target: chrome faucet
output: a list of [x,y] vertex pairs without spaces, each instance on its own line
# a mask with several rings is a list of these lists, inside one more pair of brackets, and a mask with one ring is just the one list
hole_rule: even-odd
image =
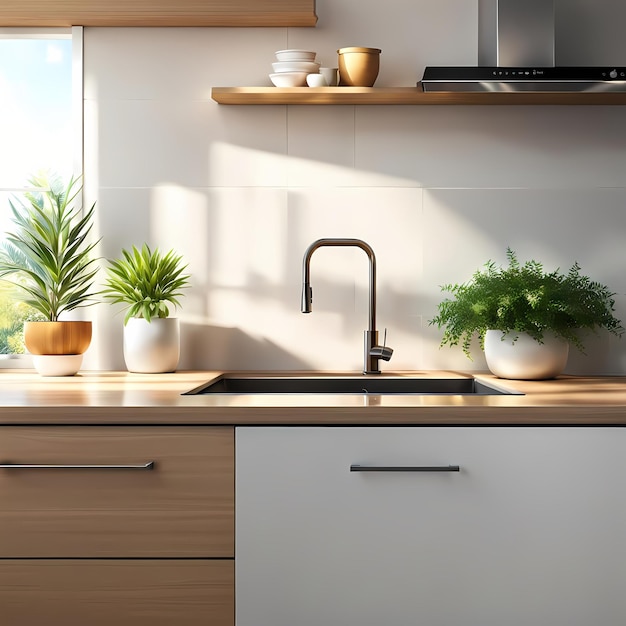
[[312,289],[310,285],[310,262],[312,255],[318,248],[327,246],[346,247],[358,247],[365,251],[369,260],[369,327],[364,333],[364,361],[363,374],[380,374],[379,359],[389,361],[394,351],[385,345],[378,346],[378,332],[376,328],[376,259],[373,249],[365,242],[359,239],[343,238],[323,238],[315,241],[307,248],[303,260],[303,278],[302,301],[301,309],[302,313],[310,313],[312,309]]

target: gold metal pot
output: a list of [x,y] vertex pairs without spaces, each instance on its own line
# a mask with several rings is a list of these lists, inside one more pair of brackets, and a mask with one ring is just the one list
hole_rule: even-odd
[[373,87],[379,72],[381,50],[376,48],[356,47],[347,47],[338,49],[338,63],[340,78],[340,85],[351,86]]

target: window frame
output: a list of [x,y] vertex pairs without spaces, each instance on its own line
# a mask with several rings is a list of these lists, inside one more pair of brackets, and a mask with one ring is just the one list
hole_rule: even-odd
[[[81,176],[83,172],[84,152],[84,117],[83,94],[84,77],[83,60],[83,26],[74,26],[67,28],[59,28],[55,27],[43,28],[0,27],[0,39],[71,39],[72,45],[72,57],[71,62],[72,84],[71,102],[72,114],[72,172],[75,177]],[[28,354],[0,354],[0,369],[33,368],[32,355]],[[0,178],[0,192],[20,192],[26,190],[23,188],[4,187]]]

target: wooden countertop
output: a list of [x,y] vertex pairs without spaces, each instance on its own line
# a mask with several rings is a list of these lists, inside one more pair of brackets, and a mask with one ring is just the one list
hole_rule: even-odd
[[[181,395],[219,376],[221,372],[181,372],[157,375],[122,372],[81,372],[75,377],[44,378],[29,370],[0,370],[0,424],[259,424],[390,425],[460,424],[626,425],[626,377],[577,377],[563,376],[551,381],[512,381],[498,379],[489,374],[474,374],[477,379],[525,394],[521,395],[461,396],[339,395]],[[381,375],[459,378],[470,376],[464,372],[387,372]]]

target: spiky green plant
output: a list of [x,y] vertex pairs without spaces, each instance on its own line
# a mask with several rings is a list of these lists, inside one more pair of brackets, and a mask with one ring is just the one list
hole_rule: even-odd
[[546,274],[541,263],[533,260],[520,264],[514,252],[507,248],[508,268],[497,267],[493,261],[486,262],[483,270],[477,270],[468,282],[461,284],[448,284],[441,287],[442,291],[451,293],[455,299],[446,299],[438,305],[438,314],[428,322],[445,329],[441,345],[460,345],[466,356],[471,359],[470,344],[476,336],[482,349],[486,331],[490,329],[516,333],[525,332],[542,344],[545,331],[550,331],[584,352],[584,347],[576,331],[580,329],[605,329],[618,336],[624,332],[621,322],[614,317],[614,294],[607,287],[580,274],[580,267],[576,262],[566,275],[557,270]]
[[14,286],[9,284],[4,281],[0,281],[0,354],[22,354],[25,352],[23,328],[25,321],[45,321],[42,315],[34,310],[16,297]]
[[77,200],[82,189],[81,179],[72,177],[66,186],[58,175],[42,173],[32,177],[28,182],[34,187],[45,190],[25,193],[23,199],[15,198],[9,202],[15,229],[7,234],[0,250],[0,278],[12,283],[24,297],[23,302],[42,314],[47,321],[57,321],[62,313],[96,303],[91,291],[98,268],[91,253],[99,241],[89,242],[95,204],[84,214]]
[[180,306],[178,299],[182,295],[182,290],[188,286],[190,276],[182,273],[187,266],[182,264],[182,257],[171,250],[163,255],[156,248],[153,252],[145,243],[140,250],[133,246],[131,251],[122,250],[122,258],[110,260],[107,269],[107,277],[102,295],[113,303],[122,303],[128,306],[124,321],[125,326],[131,317],[145,318],[149,323],[153,317],[166,318],[170,315],[168,303],[176,307]]

